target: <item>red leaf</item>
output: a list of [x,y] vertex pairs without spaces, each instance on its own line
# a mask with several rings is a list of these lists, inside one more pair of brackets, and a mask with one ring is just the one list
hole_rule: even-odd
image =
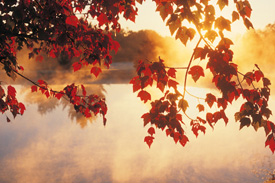
[[211,113],[207,113],[206,115],[206,119],[210,126],[213,128],[212,124],[213,120],[213,114]]
[[148,100],[151,100],[151,96],[147,91],[141,90],[138,94],[138,98],[139,96],[141,100],[144,101],[145,104]]
[[155,135],[155,129],[152,127],[151,126],[148,130],[148,132],[152,137],[154,133]]
[[144,122],[144,126],[146,126],[151,120],[151,118],[150,113],[147,113],[143,114],[141,118],[143,118]]
[[62,92],[58,92],[60,93],[56,93],[55,96],[58,100],[65,94]]
[[47,98],[51,95],[50,94],[48,90],[46,90],[45,94]]
[[87,108],[85,109],[85,113],[84,113],[86,118],[92,117],[91,116],[91,114],[89,108]]
[[84,86],[82,85],[81,84],[82,92],[83,96],[86,97],[86,90]]
[[224,111],[225,110],[221,110],[220,112],[221,116],[225,122],[225,124],[227,124],[229,120],[228,119]]
[[31,88],[32,92],[37,92],[37,86],[35,85],[34,84]]
[[201,66],[197,65],[196,65],[192,67],[191,67],[188,73],[189,74],[193,75],[192,76],[192,79],[196,82],[202,75],[202,77],[206,76],[204,74],[203,68]]
[[8,95],[12,96],[13,97],[17,96],[16,95],[16,91],[15,88],[9,85],[8,88]]
[[274,133],[270,134],[267,138],[266,143],[265,141],[265,146],[269,146],[269,147],[273,154],[275,150],[275,140],[273,134]]
[[49,52],[49,56],[53,58],[56,58],[56,55],[54,50],[53,49]]
[[171,133],[171,130],[170,129],[166,129],[166,134],[168,137]]
[[23,71],[24,71],[24,68],[21,66],[19,66],[19,69]]
[[23,103],[20,102],[18,106],[19,106],[20,110],[20,114],[23,115],[23,114],[26,109]]
[[93,73],[97,78],[98,76],[102,71],[101,68],[97,67],[92,67],[91,71],[92,75]]
[[173,77],[171,78],[176,78],[176,70],[174,68],[170,68],[167,72],[168,76]]
[[133,84],[133,92],[135,92],[139,90],[140,88],[141,90],[141,82],[139,78],[139,76],[134,76],[136,77],[132,78],[130,82],[128,83]]
[[175,132],[174,135],[174,140],[176,144],[180,139],[180,133],[179,132]]
[[146,136],[144,139],[144,142],[146,142],[150,149],[151,144],[153,143],[154,137],[150,136]]
[[168,82],[168,87],[173,87],[175,90],[177,87],[177,86],[179,83],[171,79],[169,79]]
[[99,22],[99,26],[101,26],[108,22],[108,18],[106,14],[101,13],[97,18],[98,22]]
[[260,79],[264,77],[263,73],[261,71],[257,70],[257,72],[256,70],[254,74],[255,76],[256,80],[258,83]]
[[210,108],[212,107],[214,102],[216,102],[216,98],[213,94],[209,93],[206,95],[206,97],[205,101],[206,101]]
[[112,50],[113,48],[116,54],[117,52],[120,47],[120,46],[119,42],[115,41],[113,41],[112,44]]
[[82,65],[80,62],[76,62],[72,64],[74,71],[75,72],[81,69]]
[[184,147],[189,140],[187,137],[188,136],[182,135],[182,138],[180,140],[180,144]]
[[41,62],[43,61],[44,57],[41,55],[39,55],[36,57],[36,61]]
[[69,25],[71,25],[75,27],[77,27],[79,22],[78,18],[74,15],[70,15],[72,16],[67,17],[65,23]]

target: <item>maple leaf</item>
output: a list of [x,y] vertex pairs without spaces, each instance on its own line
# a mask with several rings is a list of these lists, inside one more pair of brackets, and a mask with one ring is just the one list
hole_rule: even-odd
[[168,76],[173,77],[171,78],[176,78],[176,69],[172,68],[170,68],[167,72]]
[[235,11],[233,11],[232,14],[232,22],[233,22],[239,19],[239,13]]
[[15,88],[9,85],[8,88],[8,95],[12,96],[13,97],[17,96],[16,95],[16,91]]
[[143,118],[144,122],[144,126],[145,126],[151,121],[151,117],[150,113],[147,113],[143,114],[141,118]]
[[140,88],[141,90],[141,82],[139,78],[139,76],[134,76],[136,77],[132,78],[130,82],[128,83],[133,84],[133,92],[135,92],[139,90]]
[[114,49],[115,53],[117,53],[120,47],[120,46],[119,42],[115,41],[113,41],[112,44],[112,49]]
[[72,64],[74,72],[75,72],[81,69],[82,65],[80,62],[76,62]]
[[97,17],[98,23],[99,21],[99,26],[101,26],[105,24],[106,23],[108,23],[108,18],[106,14],[102,13]]
[[186,111],[189,106],[187,101],[186,100],[182,98],[179,102],[178,105],[178,107],[182,109],[184,113]]
[[275,150],[275,141],[273,133],[271,134],[267,137],[266,143],[265,141],[265,146],[269,146],[269,147],[273,154]]
[[97,78],[98,76],[102,71],[101,68],[97,67],[92,67],[91,71],[92,75],[93,73]]
[[26,109],[24,104],[20,102],[18,106],[19,106],[20,110],[20,114],[23,115],[23,114]]
[[58,100],[65,94],[63,92],[59,92],[54,95]]
[[254,72],[254,76],[255,76],[257,82],[259,82],[261,78],[265,77],[264,76],[263,73],[259,70],[258,70]]
[[142,90],[138,93],[138,98],[139,96],[142,102],[143,100],[145,104],[148,100],[151,100],[151,96],[150,93],[146,92],[148,91]]
[[152,137],[154,133],[155,135],[155,129],[152,127],[151,126],[148,130],[148,132]]
[[213,94],[209,93],[206,95],[206,99],[205,100],[211,109],[212,105],[213,107],[214,102],[216,102],[216,98]]
[[171,79],[169,79],[168,82],[168,87],[173,87],[175,90],[177,87],[177,86],[179,83]]
[[202,75],[202,77],[206,76],[204,74],[203,68],[201,66],[197,65],[196,65],[192,67],[191,67],[188,73],[188,74],[192,75],[192,79],[196,82]]
[[150,149],[151,144],[153,143],[154,137],[150,136],[146,136],[144,139],[144,142],[146,142]]
[[37,86],[35,85],[34,84],[31,88],[32,92],[37,92]]
[[183,135],[182,136],[179,142],[180,142],[180,144],[184,147],[189,140],[187,137],[188,136]]
[[65,21],[66,24],[73,26],[77,28],[78,26],[79,21],[77,17],[74,15],[70,15],[72,16],[67,17]]
[[245,126],[249,127],[251,123],[251,120],[249,118],[245,117],[243,118],[241,118],[240,121],[241,125],[240,123],[240,130]]

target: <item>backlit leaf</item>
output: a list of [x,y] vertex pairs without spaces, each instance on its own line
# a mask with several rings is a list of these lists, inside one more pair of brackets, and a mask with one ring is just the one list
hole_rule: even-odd
[[192,66],[189,71],[188,74],[192,75],[192,79],[196,82],[202,75],[202,77],[206,76],[204,74],[203,68],[201,66],[197,65],[193,66]]
[[228,6],[228,0],[218,0],[217,4],[218,4],[221,10],[226,6]]
[[232,14],[232,22],[233,22],[239,19],[239,13],[235,11],[233,11]]
[[168,76],[173,77],[171,78],[176,78],[176,69],[172,68],[170,68],[167,72]]
[[144,142],[146,142],[150,149],[151,144],[153,143],[154,137],[150,136],[146,136],[144,139]]
[[154,133],[155,135],[155,129],[152,127],[151,126],[148,130],[148,132],[152,137]]
[[204,111],[204,106],[202,104],[198,104],[197,107],[199,111],[200,112]]
[[146,113],[144,114],[143,114],[141,118],[143,118],[144,124],[145,127],[151,120],[151,118],[150,113]]
[[186,100],[182,98],[182,100],[181,98],[178,104],[178,107],[182,109],[183,112],[185,112],[189,106],[187,101]]
[[275,139],[273,133],[271,133],[267,138],[266,143],[265,141],[265,146],[269,146],[269,147],[273,154],[275,150]]
[[138,93],[138,98],[139,96],[142,102],[143,100],[145,104],[148,100],[151,100],[151,96],[150,93],[146,92],[148,91],[142,90]]
[[251,123],[251,122],[250,118],[245,117],[241,119],[240,120],[241,125],[240,123],[240,129],[241,129],[245,126],[249,127]]
[[205,100],[211,109],[212,105],[213,107],[214,102],[216,102],[216,98],[213,94],[209,93],[206,95],[206,99]]

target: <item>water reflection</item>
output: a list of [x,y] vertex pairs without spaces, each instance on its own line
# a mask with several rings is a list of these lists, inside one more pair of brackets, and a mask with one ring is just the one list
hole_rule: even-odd
[[[80,113],[76,113],[76,112],[73,105],[68,102],[66,97],[64,97],[59,100],[55,98],[47,98],[39,92],[30,93],[30,86],[22,86],[20,92],[23,95],[25,95],[24,100],[25,100],[25,104],[33,104],[37,105],[37,110],[42,116],[47,115],[55,110],[59,107],[60,107],[64,110],[65,109],[67,110],[67,114],[71,122],[72,121],[76,121],[81,127],[82,128],[86,127],[88,123],[93,121],[97,118],[93,114],[91,118],[86,118]],[[104,85],[96,84],[92,84],[88,85],[85,85],[86,87],[87,94],[95,94],[103,98],[105,97],[105,92],[106,92],[103,86]],[[61,90],[63,86],[55,85],[50,86],[53,87],[56,91]]]
[[[265,132],[260,129],[256,134],[252,128],[245,128],[238,132],[239,125],[231,118],[226,128],[222,122],[217,125],[214,131],[208,130],[206,135],[201,135],[197,139],[187,130],[191,142],[183,148],[179,145],[175,145],[173,141],[165,136],[161,131],[157,131],[156,139],[149,150],[143,139],[147,134],[140,116],[149,109],[132,92],[131,85],[104,85],[106,92],[106,98],[109,108],[107,116],[108,122],[106,128],[102,124],[102,118],[96,119],[92,124],[88,123],[86,128],[81,128],[68,117],[69,106],[58,105],[45,115],[36,112],[38,107],[36,102],[28,104],[26,112],[23,117],[20,116],[10,123],[3,122],[4,117],[0,116],[0,182],[10,183],[17,182],[39,183],[50,182],[82,183],[95,182],[112,182],[116,183],[131,182],[154,182],[221,183],[254,183],[262,182],[263,174],[257,175],[253,172],[259,168],[273,171],[275,165],[274,158],[269,150],[264,148]],[[272,164],[262,166],[262,162],[268,163],[264,157],[268,157]],[[229,111],[233,110],[232,106]]]

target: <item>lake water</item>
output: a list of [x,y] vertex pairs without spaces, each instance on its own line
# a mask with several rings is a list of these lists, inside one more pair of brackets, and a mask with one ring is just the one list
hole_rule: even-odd
[[144,105],[136,96],[138,94],[132,92],[132,86],[124,84],[103,85],[108,107],[107,124],[104,128],[101,117],[96,118],[91,122],[76,120],[68,105],[60,103],[54,100],[44,104],[39,104],[42,100],[29,99],[27,93],[20,94],[19,98],[25,102],[26,108],[25,114],[7,124],[5,115],[0,115],[0,183],[61,183],[88,183],[92,182],[99,183],[125,183],[129,182],[158,183],[177,183],[181,182],[188,183],[258,183],[268,179],[275,168],[275,158],[269,149],[264,147],[265,137],[264,129],[260,129],[256,133],[252,127],[239,131],[239,123],[234,122],[233,111],[238,111],[232,106],[228,108],[230,119],[227,126],[220,120],[214,130],[208,128],[205,135],[201,134],[196,138],[186,126],[186,130],[190,141],[184,148],[180,144],[176,144],[161,131],[157,129],[155,140],[150,149],[143,141],[148,129],[143,127],[142,114],[148,111],[148,105]]

